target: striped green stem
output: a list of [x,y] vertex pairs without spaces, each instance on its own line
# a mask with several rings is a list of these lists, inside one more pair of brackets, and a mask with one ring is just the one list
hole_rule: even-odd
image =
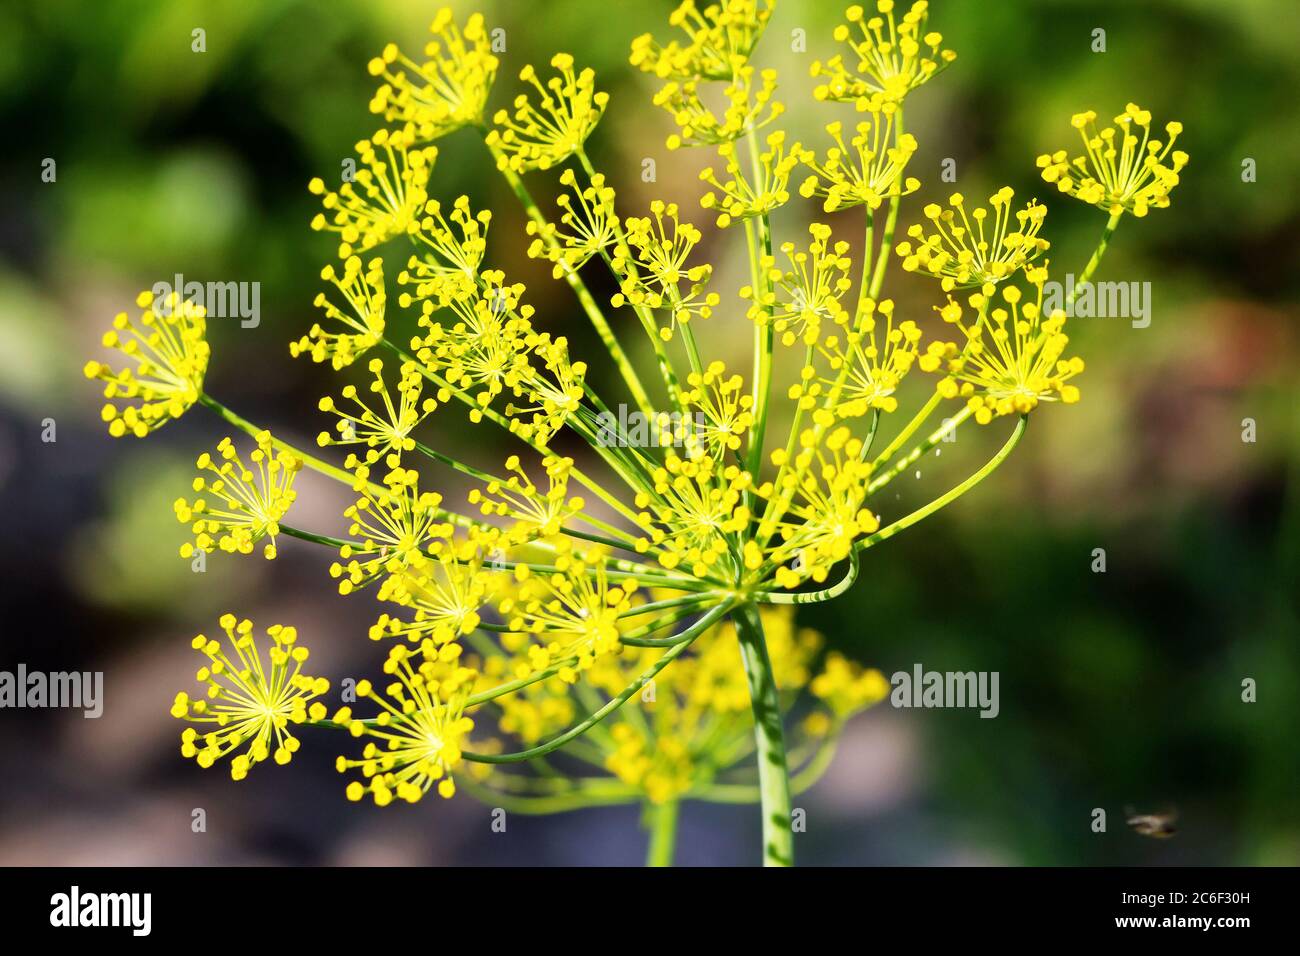
[[756,602],[778,605],[799,605],[821,603],[831,600],[845,593],[857,579],[859,572],[859,562],[856,550],[849,554],[850,567],[844,578],[831,587],[811,592],[774,592],[766,591],[754,592],[753,598]]
[[652,867],[667,867],[672,865],[674,859],[679,809],[679,803],[675,800],[670,800],[663,803],[650,805],[646,809],[645,814],[648,819],[648,826],[650,837],[647,853],[646,865]]
[[793,866],[793,840],[790,786],[778,692],[757,606],[751,602],[736,607],[733,619],[741,647],[755,721],[754,734],[757,758],[762,821],[763,861],[764,866]]

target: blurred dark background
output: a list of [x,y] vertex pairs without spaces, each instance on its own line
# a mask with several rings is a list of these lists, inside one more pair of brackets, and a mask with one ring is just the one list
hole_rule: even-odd
[[[900,222],[955,188],[938,180],[943,159],[957,160],[957,189],[981,201],[1004,183],[1046,202],[1055,272],[1080,272],[1105,218],[1037,180],[1035,155],[1078,143],[1068,117],[1088,107],[1109,118],[1131,101],[1186,126],[1180,144],[1192,157],[1168,209],[1122,224],[1099,277],[1153,283],[1152,323],[1140,330],[1121,319],[1078,319],[1071,337],[1088,364],[1080,405],[1040,409],[1016,453],[994,477],[942,514],[870,553],[850,595],[801,616],[847,653],[880,669],[999,670],[1002,715],[876,708],[853,723],[829,776],[798,802],[809,811],[800,861],[825,864],[1294,864],[1300,862],[1300,666],[1296,646],[1298,508],[1297,318],[1300,19],[1284,0],[1108,2],[934,0],[930,21],[960,58],[909,100],[908,127],[921,142],[910,171],[925,183]],[[288,354],[287,342],[312,324],[318,272],[334,245],[306,227],[316,207],[305,185],[316,174],[333,183],[354,142],[376,130],[365,63],[390,39],[418,52],[436,5],[402,0],[47,2],[0,5],[0,115],[8,135],[0,170],[0,484],[7,545],[0,550],[4,605],[0,668],[105,670],[105,713],[0,711],[0,863],[640,863],[644,844],[632,807],[511,821],[506,835],[491,832],[488,810],[467,797],[380,810],[348,804],[333,765],[338,740],[309,733],[291,768],[259,767],[241,784],[182,759],[169,704],[197,666],[188,641],[225,611],[297,626],[327,676],[370,675],[379,658],[364,634],[377,606],[335,595],[323,550],[286,540],[276,561],[212,559],[201,576],[175,555],[182,536],[170,503],[187,489],[194,457],[226,432],[200,409],[143,442],[110,439],[98,419],[99,393],[79,372],[113,316],[141,290],[172,276],[261,282],[261,324],[213,323],[208,390],[249,417],[307,445],[325,423],[314,402],[342,381]],[[669,120],[648,103],[653,86],[625,63],[630,39],[648,29],[663,37],[672,3],[557,0],[539,3],[474,3],[509,38],[492,107],[509,104],[519,67],[565,49],[593,67],[614,100],[589,149],[619,188],[624,215],[662,196],[703,227],[711,218],[697,206],[700,153],[665,151]],[[493,208],[490,259],[528,287],[544,325],[597,356],[569,293],[528,259],[521,214],[471,134],[444,139],[430,193]],[[831,54],[838,4],[781,0],[758,59],[781,69],[792,135],[823,149],[821,125],[852,110],[809,103],[808,62]],[[757,860],[757,810],[686,806],[679,862],[739,864]],[[709,233],[705,251],[728,303],[700,332],[706,352],[744,361],[739,235]],[[964,426],[956,443],[899,482],[897,509],[946,489],[1001,443],[1004,428]],[[344,496],[305,474],[295,523],[337,532]],[[429,444],[479,455],[491,437],[452,411],[434,419]],[[1180,809],[1178,836],[1147,841],[1122,825],[1123,807]],[[887,287],[904,313],[928,321],[936,286],[892,269]],[[805,239],[806,203],[781,211],[777,238]],[[527,182],[550,210],[554,179],[534,173]],[[1108,833],[1089,831],[1094,807],[1109,811]],[[207,810],[208,833],[190,833],[191,810]],[[1258,703],[1241,702],[1242,679],[1258,681]],[[658,183],[641,182],[642,159],[656,159]],[[861,226],[847,214],[833,221],[850,239]],[[41,442],[43,419],[57,421],[57,443]],[[1107,573],[1092,573],[1093,549],[1106,549]],[[202,27],[208,50],[191,53],[191,30]],[[57,161],[57,182],[41,182],[43,159]],[[1242,182],[1244,159],[1256,160],[1257,182]],[[807,31],[807,53],[792,51],[794,30]],[[1106,30],[1107,52],[1091,51],[1097,27]],[[1257,441],[1242,442],[1245,418],[1256,422]]]

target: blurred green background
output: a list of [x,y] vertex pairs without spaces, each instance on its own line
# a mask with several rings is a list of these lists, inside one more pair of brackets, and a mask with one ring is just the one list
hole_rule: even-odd
[[[1088,107],[1109,118],[1131,101],[1186,126],[1180,144],[1192,157],[1168,209],[1122,223],[1099,278],[1153,283],[1152,325],[1141,330],[1120,319],[1077,319],[1071,338],[1088,363],[1080,405],[1040,409],[1013,458],[975,494],[868,555],[851,594],[802,616],[848,653],[883,670],[999,670],[1002,715],[877,708],[854,722],[828,778],[801,800],[810,823],[797,848],[803,863],[1276,864],[1300,862],[1300,660],[1296,650],[1299,430],[1296,389],[1300,126],[1300,19],[1283,0],[1109,2],[934,0],[930,22],[960,58],[908,101],[908,126],[921,143],[909,171],[924,182],[900,224],[955,188],[981,200],[1003,184],[1046,202],[1054,273],[1081,272],[1105,218],[1037,180],[1035,155],[1078,143],[1068,117]],[[240,784],[181,759],[169,701],[193,679],[189,639],[226,611],[298,625],[329,677],[371,674],[379,653],[363,636],[377,609],[367,598],[340,599],[324,573],[331,556],[290,540],[275,563],[213,559],[202,577],[175,555],[182,536],[169,505],[187,487],[193,458],[225,432],[200,409],[144,442],[110,440],[98,420],[99,395],[79,372],[111,318],[142,290],[173,276],[261,282],[260,326],[213,322],[209,391],[251,418],[306,443],[325,423],[314,404],[340,380],[288,355],[287,343],[311,325],[320,266],[334,255],[331,241],[310,231],[312,175],[333,182],[353,143],[377,129],[365,63],[390,39],[418,51],[436,5],[399,0],[293,0],[95,4],[52,0],[0,6],[0,114],[9,133],[0,165],[0,479],[8,546],[0,550],[5,609],[0,668],[105,670],[106,715],[0,712],[0,863],[639,863],[644,849],[634,808],[514,821],[503,835],[468,797],[382,811],[347,804],[332,765],[337,741],[309,734],[292,768],[264,767]],[[698,208],[700,153],[662,148],[671,123],[648,103],[654,86],[625,63],[631,37],[649,29],[664,37],[671,2],[501,2],[454,5],[460,17],[480,8],[508,36],[493,107],[508,104],[519,67],[564,49],[595,68],[613,103],[589,147],[632,215],[654,198],[675,199],[702,228],[712,218]],[[528,259],[521,214],[471,133],[444,139],[430,193],[494,209],[489,260],[528,286],[543,327],[570,337],[580,358],[598,356],[568,292]],[[840,5],[781,0],[757,59],[780,69],[792,136],[824,149],[821,125],[852,110],[811,102],[808,62],[831,54]],[[757,857],[757,810],[686,806],[680,863],[752,863]],[[743,362],[749,333],[735,289],[745,281],[737,235],[708,232],[701,259],[715,262],[726,304],[700,331],[706,352]],[[967,427],[898,492],[897,509],[947,489],[1001,443],[1003,426]],[[435,418],[428,443],[494,461],[496,436],[451,412]],[[892,268],[887,288],[903,314],[930,323],[936,286]],[[304,476],[299,524],[334,532],[345,499]],[[1122,825],[1124,806],[1179,809],[1179,835],[1147,841]],[[807,205],[798,201],[779,215],[777,241],[806,238]],[[550,209],[553,178],[533,173],[528,184]],[[842,213],[834,228],[854,239],[861,220]],[[1090,832],[1094,807],[1109,811],[1108,833]],[[938,181],[943,159],[956,160],[956,187]],[[208,811],[208,833],[190,833],[194,807]],[[1241,703],[1242,679],[1258,681],[1258,703]],[[1106,549],[1107,573],[1092,573],[1093,549]],[[191,52],[192,29],[206,30],[206,53]],[[643,159],[655,159],[658,182],[641,182]],[[40,441],[45,418],[57,421],[57,443]],[[57,181],[41,181],[44,159],[57,161]],[[1092,52],[1094,28],[1106,30],[1106,52]],[[1257,182],[1242,182],[1245,158],[1256,160]],[[1257,441],[1242,442],[1245,418],[1256,422]]]

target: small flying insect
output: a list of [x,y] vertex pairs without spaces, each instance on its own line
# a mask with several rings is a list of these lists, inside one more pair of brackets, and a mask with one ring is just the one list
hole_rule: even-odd
[[1140,835],[1158,839],[1167,839],[1178,833],[1175,824],[1178,815],[1176,809],[1172,809],[1156,813],[1146,814],[1138,814],[1130,807],[1126,807],[1125,812],[1127,825]]

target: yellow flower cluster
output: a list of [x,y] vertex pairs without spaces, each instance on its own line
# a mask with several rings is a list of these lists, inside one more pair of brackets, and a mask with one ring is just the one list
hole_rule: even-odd
[[396,402],[383,377],[383,360],[375,357],[367,366],[375,377],[368,390],[382,399],[382,405],[373,408],[360,398],[357,386],[349,384],[342,389],[342,398],[358,408],[355,412],[340,408],[332,397],[323,397],[318,404],[319,410],[337,416],[335,432],[321,431],[316,439],[319,446],[364,446],[366,450],[359,460],[355,455],[348,458],[347,467],[353,467],[360,462],[370,467],[383,458],[395,467],[402,453],[414,450],[417,443],[411,432],[439,406],[435,397],[421,397],[425,380],[414,362],[404,362],[400,368]]
[[421,140],[430,141],[465,126],[481,123],[498,65],[482,15],[474,14],[467,21],[463,30],[457,25],[450,8],[442,8],[436,15],[430,27],[433,38],[424,47],[425,61],[418,64],[402,54],[396,44],[387,45],[380,56],[371,60],[368,66],[371,75],[385,78],[370,104],[371,112],[382,115],[386,121],[413,125]]
[[1037,163],[1046,182],[1055,184],[1061,192],[1111,212],[1128,212],[1139,218],[1145,216],[1149,209],[1168,208],[1169,194],[1179,181],[1179,173],[1188,161],[1188,154],[1172,147],[1182,130],[1181,122],[1166,123],[1167,142],[1151,138],[1151,113],[1130,102],[1123,113],[1115,117],[1113,126],[1097,131],[1095,111],[1076,114],[1070,122],[1081,134],[1085,153],[1070,160],[1065,149],[1038,156]]
[[456,792],[450,771],[461,763],[463,742],[475,723],[463,714],[466,683],[474,678],[472,672],[457,664],[460,648],[453,643],[436,650],[427,644],[415,653],[400,643],[391,649],[382,669],[395,680],[380,694],[367,679],[357,683],[356,696],[377,706],[379,715],[371,721],[354,718],[346,707],[332,717],[334,722],[344,725],[352,736],[367,739],[359,759],[339,757],[335,765],[340,773],[358,769],[363,779],[350,782],[345,792],[349,800],[358,801],[368,792],[379,807],[398,799],[414,803],[435,786],[440,797],[449,798]]
[[607,186],[604,175],[595,174],[586,185],[581,185],[573,169],[564,169],[559,178],[560,184],[570,189],[574,195],[561,194],[556,200],[562,211],[559,223],[530,221],[527,226],[528,234],[537,236],[527,252],[531,258],[546,258],[555,263],[553,277],[558,279],[567,272],[574,272],[595,255],[602,254],[615,244],[619,226],[614,207],[615,191]]
[[343,183],[337,191],[329,191],[320,177],[310,180],[309,191],[319,197],[326,212],[316,214],[311,223],[313,229],[335,232],[340,236],[339,257],[346,259],[355,252],[365,252],[395,237],[414,233],[417,229],[418,218],[427,200],[427,186],[437,154],[436,146],[414,150],[415,128],[408,126],[394,132],[381,130],[356,145],[359,163],[350,180]]
[[[862,554],[968,493],[1004,462],[1040,403],[1075,403],[1083,360],[1067,354],[1067,303],[1048,299],[1044,206],[998,189],[985,208],[968,209],[962,193],[927,205],[895,246],[902,206],[922,185],[907,172],[919,143],[903,126],[909,97],[952,62],[922,0],[898,17],[891,0],[850,8],[834,36],[850,50],[814,64],[815,100],[855,111],[824,126],[832,144],[820,155],[789,139],[775,70],[753,62],[773,0],[685,0],[670,17],[674,40],[635,39],[630,62],[663,82],[652,99],[674,118],[669,146],[710,149],[700,202],[719,229],[706,236],[678,203],[654,197],[642,214],[624,214],[613,184],[592,163],[585,146],[610,102],[570,54],[554,55],[548,79],[526,65],[512,106],[489,111],[498,62],[485,20],[437,13],[422,61],[389,44],[369,67],[382,83],[370,106],[389,125],[357,145],[356,171],[335,190],[310,182],[323,207],[312,228],[336,234],[338,260],[322,268],[324,317],[290,348],[351,378],[317,407],[329,420],[317,444],[346,458],[342,468],[275,440],[203,391],[209,355],[202,308],[141,295],[139,319],[119,315],[103,343],[129,359],[123,372],[92,361],[85,374],[104,382],[110,435],[146,435],[200,402],[257,442],[247,465],[228,438],[200,460],[194,498],[174,505],[195,538],[181,550],[274,551],[280,533],[335,549],[329,572],[343,596],[366,590],[384,607],[367,636],[388,645],[383,689],[362,680],[355,704],[325,715],[323,682],[299,673],[306,656],[291,628],[271,628],[270,670],[260,662],[250,623],[221,619],[236,657],[201,637],[207,700],[176,699],[175,716],[212,726],[184,732],[182,750],[205,766],[236,750],[234,776],[269,756],[284,763],[299,746],[288,725],[304,723],[362,738],[360,754],[338,758],[348,797],[386,804],[466,788],[497,804],[541,812],[622,801],[669,809],[682,799],[762,802],[764,861],[790,862],[789,791],[816,779],[846,718],[885,697],[888,684],[794,624],[793,607],[836,599],[855,584]],[[1087,155],[1040,157],[1044,180],[1111,215],[1080,284],[1091,279],[1121,214],[1166,207],[1187,155],[1150,135],[1151,115],[1131,104],[1112,129],[1096,131],[1092,112],[1075,116]],[[497,262],[503,221],[465,198],[433,196],[434,140],[459,130],[478,141],[486,169],[501,175],[528,223],[514,238],[575,295],[575,314],[538,315],[524,285]],[[1007,425],[1006,444],[981,468],[929,502],[903,511],[880,491],[965,419]],[[286,524],[301,466],[341,483],[353,494],[339,538]],[[884,291],[890,265],[938,280],[938,318],[913,314]],[[442,444],[432,416],[458,404],[480,436]],[[743,365],[706,354],[695,320],[712,318],[729,351],[753,342]],[[596,773],[517,772],[560,749]],[[819,218],[793,237],[776,234],[797,194]],[[545,178],[560,196],[552,216],[534,202],[526,181]],[[390,306],[382,261],[397,243],[400,292]],[[495,440],[509,444],[503,467],[482,458]],[[764,772],[738,776],[738,763],[759,753]],[[950,413],[938,430],[924,430],[940,408]],[[571,328],[579,311],[593,335]]]
[[1026,270],[1025,277],[1034,297],[1026,299],[1020,285],[1006,285],[1001,291],[1002,305],[995,305],[995,288],[989,283],[970,297],[969,304],[978,314],[971,324],[964,321],[964,309],[952,298],[939,312],[962,332],[966,341],[962,348],[951,342],[932,342],[922,360],[923,368],[947,372],[937,388],[941,396],[965,398],[979,424],[987,424],[996,416],[1029,413],[1042,401],[1070,404],[1079,401],[1079,389],[1068,382],[1084,370],[1081,357],[1063,358],[1068,339],[1063,330],[1067,314],[1059,308],[1044,316],[1042,290],[1049,276],[1045,265]]
[[911,227],[907,234],[917,243],[901,242],[896,249],[906,271],[924,271],[941,278],[944,291],[999,282],[1016,274],[1049,248],[1048,241],[1038,236],[1046,215],[1046,208],[1032,200],[1021,210],[1015,212],[1016,227],[1011,229],[1011,201],[1015,194],[1010,187],[1005,187],[989,199],[994,221],[986,228],[989,212],[983,208],[976,208],[968,216],[962,194],[954,193],[946,210],[935,204],[927,204],[922,213],[933,224],[934,232],[927,234],[920,223]]
[[330,566],[330,575],[339,580],[339,593],[348,594],[385,576],[398,573],[432,547],[449,536],[452,529],[440,507],[443,498],[435,492],[419,492],[417,472],[399,467],[384,475],[382,487],[366,482],[368,468],[358,468],[358,482],[362,496],[344,511],[344,517],[352,521],[347,530],[351,541],[340,548],[340,560]]
[[620,290],[611,301],[616,309],[626,303],[652,311],[667,310],[670,322],[659,327],[659,335],[665,341],[671,340],[675,329],[691,320],[693,316],[708,318],[721,299],[717,293],[704,291],[713,272],[710,264],[687,265],[687,260],[703,235],[697,227],[681,220],[677,204],[654,200],[651,205],[651,216],[629,217],[623,223],[626,233],[623,245],[610,264],[620,279]]
[[734,62],[748,60],[773,12],[775,0],[717,0],[701,10],[694,0],[686,0],[669,16],[669,24],[686,34],[685,41],[674,39],[661,46],[649,32],[633,39],[630,60],[632,65],[661,78],[702,78],[712,80],[724,80],[731,78]]
[[[750,310],[750,318],[761,323],[770,318],[784,345],[792,345],[797,341],[814,346],[821,338],[823,321],[828,320],[840,326],[849,321],[848,311],[840,301],[852,287],[850,272],[852,264],[848,254],[849,244],[843,240],[831,245],[832,230],[826,224],[814,223],[809,228],[811,239],[807,251],[797,250],[793,242],[784,243],[781,248],[792,267],[779,276],[765,301],[755,303]],[[753,298],[753,287],[742,290],[742,297]]]
[[825,128],[836,145],[827,151],[822,162],[810,156],[805,163],[814,174],[805,179],[800,191],[805,198],[822,197],[824,211],[831,212],[862,205],[874,211],[886,200],[915,192],[920,186],[919,180],[902,174],[918,145],[911,134],[895,134],[894,110],[875,104],[880,107],[872,111],[872,119],[858,122],[853,136],[846,147],[841,123],[837,120]]
[[742,170],[734,142],[723,143],[718,150],[719,156],[725,161],[729,182],[720,182],[715,171],[711,167],[702,172],[701,179],[719,192],[706,192],[700,204],[708,209],[717,208],[721,210],[717,219],[717,226],[724,229],[731,224],[767,214],[788,202],[790,197],[786,188],[790,174],[804,155],[798,142],[786,149],[784,131],[777,130],[766,137],[768,149],[758,156],[760,179],[751,185]]
[[926,30],[928,7],[926,0],[917,0],[899,22],[894,17],[895,0],[878,0],[875,7],[880,15],[868,17],[861,5],[850,6],[846,13],[847,23],[836,28],[835,39],[849,46],[854,58],[847,61],[842,53],[824,61],[814,61],[811,75],[824,81],[813,89],[816,99],[858,102],[863,98],[878,94],[897,102],[956,60],[956,54],[942,47],[942,35]]
[[206,311],[201,307],[180,299],[176,291],[160,301],[150,292],[142,292],[135,302],[142,311],[134,320],[125,312],[119,313],[101,340],[104,347],[119,351],[135,366],[115,370],[102,362],[91,360],[83,367],[86,378],[103,380],[105,402],[101,416],[113,438],[131,435],[142,438],[183,414],[201,396],[210,353],[206,337]]
[[277,551],[275,542],[280,523],[297,497],[292,484],[303,463],[290,452],[276,451],[270,433],[264,431],[255,435],[256,447],[249,456],[252,467],[245,465],[228,436],[217,445],[217,459],[206,452],[198,458],[197,467],[212,477],[197,476],[192,483],[193,492],[207,496],[190,500],[183,498],[175,500],[174,509],[178,521],[189,526],[196,538],[180,547],[181,557],[190,558],[196,550],[209,554],[215,547],[229,553],[251,554],[256,543],[264,538],[270,539],[263,549],[266,559],[275,559]]
[[306,355],[316,362],[328,361],[336,371],[344,368],[381,341],[384,333],[387,299],[384,280],[382,259],[376,258],[363,268],[360,257],[350,256],[345,260],[342,275],[331,265],[326,265],[321,272],[321,278],[334,284],[349,307],[346,311],[336,306],[321,292],[314,302],[332,322],[342,326],[345,331],[335,332],[327,331],[319,323],[312,326],[308,333],[290,346],[292,356]]
[[746,64],[737,68],[720,92],[727,105],[720,115],[706,103],[709,97],[701,95],[712,91],[702,86],[703,78],[668,81],[655,96],[653,102],[670,113],[680,131],[669,136],[666,142],[667,149],[675,150],[685,146],[703,146],[729,143],[767,126],[776,121],[784,112],[784,105],[773,99],[777,84],[777,73],[772,69],[755,72],[754,66]]
[[558,75],[541,84],[533,67],[527,65],[520,73],[520,80],[533,86],[538,97],[536,106],[526,94],[516,97],[513,115],[504,109],[497,112],[492,120],[497,127],[487,137],[487,144],[499,150],[498,165],[516,172],[548,169],[568,158],[580,148],[599,121],[609,100],[608,94],[594,89],[594,72],[589,68],[575,73],[573,56],[558,53],[550,62]]
[[236,781],[244,778],[253,765],[272,757],[277,764],[288,764],[301,745],[291,726],[325,717],[325,705],[311,702],[329,691],[328,680],[305,675],[301,668],[310,655],[307,648],[297,644],[296,629],[275,624],[266,629],[271,644],[265,655],[258,646],[251,621],[225,613],[219,623],[226,636],[229,653],[219,640],[197,635],[191,645],[210,661],[196,673],[196,680],[208,686],[203,696],[193,700],[185,691],[177,694],[171,710],[172,716],[207,729],[187,727],[182,734],[182,754],[206,768],[247,744],[245,751],[231,758],[231,775]]
[[[608,737],[602,736],[596,745],[604,755],[604,768],[654,805],[708,793],[720,776],[753,756],[749,692],[732,628],[719,625],[702,634],[688,654],[681,657],[614,718]],[[794,731],[802,738],[791,748],[816,753],[834,729],[855,714],[885,699],[889,684],[877,670],[864,670],[837,653],[827,654],[821,671],[816,668],[825,639],[814,630],[795,627],[791,608],[769,608],[761,614],[776,685],[786,706],[805,705],[808,710]],[[625,686],[653,660],[654,652],[648,650],[606,659],[591,675],[592,684],[612,694]]]

